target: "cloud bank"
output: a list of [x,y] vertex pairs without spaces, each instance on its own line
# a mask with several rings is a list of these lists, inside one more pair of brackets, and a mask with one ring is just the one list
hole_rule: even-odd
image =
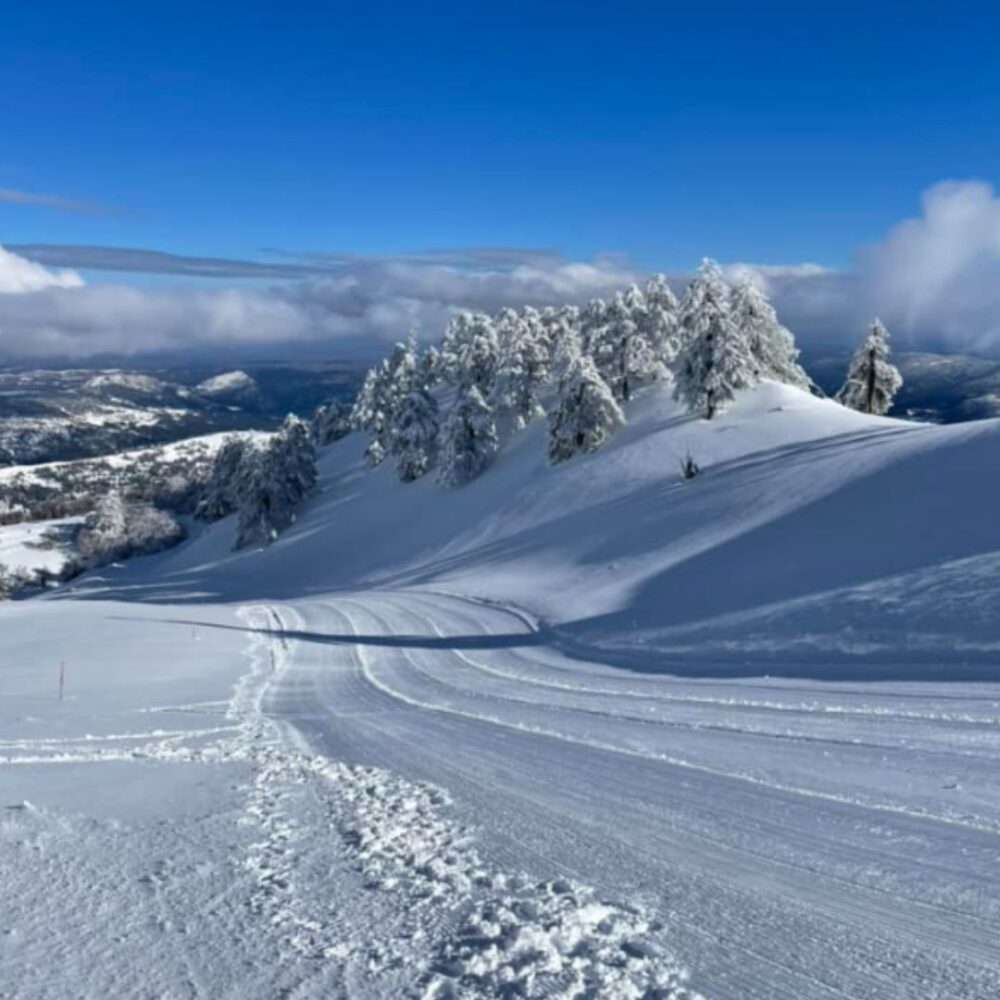
[[[56,271],[8,251],[1,251],[0,274],[0,294],[0,359],[53,358],[217,349],[238,346],[328,344],[333,351],[367,341],[372,351],[381,349],[376,343],[401,338],[413,330],[425,336],[438,336],[452,312],[462,308],[494,311],[505,305],[554,305],[609,294],[639,276],[611,258],[582,263],[550,256],[524,257],[505,251],[503,264],[484,253],[465,265],[428,260],[354,258],[308,279],[252,288],[172,288],[144,289],[118,284],[84,284],[75,271]],[[190,267],[216,267],[212,262]]]
[[886,239],[863,256],[861,267],[868,273],[877,304],[899,329],[913,336],[935,334],[952,343],[978,350],[994,350],[1000,347],[1000,199],[991,185],[983,182],[949,182],[935,185],[922,194],[922,215],[893,227]]
[[[53,358],[281,345],[292,351],[303,345],[324,345],[337,352],[343,344],[367,343],[372,350],[413,330],[429,338],[438,335],[454,310],[465,308],[492,311],[506,305],[554,305],[606,295],[646,275],[619,256],[572,262],[552,251],[486,247],[428,251],[372,258],[343,253],[294,253],[270,251],[265,261],[180,256],[149,249],[35,245],[0,250],[0,359]],[[957,349],[1000,353],[1000,198],[988,183],[950,181],[924,191],[920,216],[896,224],[878,244],[859,250],[855,267],[841,272],[806,262],[786,265],[730,264],[729,274],[752,273],[770,292],[782,319],[806,346],[841,346],[858,340],[869,318],[879,314],[904,348],[946,343]],[[114,283],[84,284],[77,268],[206,279],[250,280],[243,286],[143,288]],[[687,275],[672,275],[679,292]]]

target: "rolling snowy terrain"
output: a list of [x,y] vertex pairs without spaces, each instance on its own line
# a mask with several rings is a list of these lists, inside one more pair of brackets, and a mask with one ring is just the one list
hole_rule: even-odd
[[334,362],[324,365],[296,367],[264,364],[251,366],[253,374],[240,370],[219,372],[214,368],[178,366],[141,371],[117,368],[32,369],[0,367],[0,467],[94,458],[148,445],[161,445],[211,433],[273,427],[291,410],[305,413],[335,395],[349,395],[357,378],[356,363]]
[[[629,423],[599,451],[550,468],[541,423],[515,438],[487,473],[457,491],[364,467],[357,434],[323,452],[320,492],[270,548],[233,554],[231,518],[166,553],[91,573],[60,593],[0,608],[0,997],[691,997],[768,1000],[1000,997],[1000,526],[994,513],[1000,422],[932,427],[861,415],[789,387],[764,382],[711,422],[690,418],[659,389],[630,403]],[[678,465],[690,453],[703,473],[682,482]]]

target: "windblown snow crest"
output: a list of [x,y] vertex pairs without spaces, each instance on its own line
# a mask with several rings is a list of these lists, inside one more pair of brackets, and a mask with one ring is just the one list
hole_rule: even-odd
[[[292,949],[304,957],[336,962],[375,979],[391,974],[410,996],[435,1000],[484,997],[620,998],[624,1000],[696,1000],[697,995],[685,986],[686,976],[659,941],[661,929],[635,908],[603,900],[591,888],[563,879],[542,882],[489,870],[476,848],[473,831],[447,815],[448,796],[434,785],[403,780],[379,768],[354,766],[295,750],[261,708],[266,688],[288,665],[291,645],[276,610],[252,605],[240,613],[254,633],[250,652],[253,666],[238,687],[229,714],[239,723],[244,750],[255,767],[245,822],[258,824],[261,835],[244,860],[258,886],[253,903]],[[377,945],[352,935],[340,922],[330,919],[339,901],[317,899],[304,880],[310,841],[332,828],[364,878],[366,889],[387,895],[395,912],[395,938]],[[304,806],[313,821],[305,825]]]

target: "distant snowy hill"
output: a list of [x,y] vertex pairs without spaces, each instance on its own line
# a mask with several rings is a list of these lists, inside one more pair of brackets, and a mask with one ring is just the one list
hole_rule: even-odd
[[[893,414],[942,423],[954,423],[1000,416],[1000,361],[957,354],[942,354],[926,352],[899,352],[894,355],[894,361],[902,373],[903,385],[895,400]],[[820,386],[831,395],[837,391],[843,382],[848,360],[847,354],[840,356],[810,357],[807,367]]]
[[142,371],[120,368],[90,369],[0,369],[0,466],[71,460],[114,454],[129,449],[221,431],[273,427],[290,411],[307,414],[323,401],[352,394],[359,376],[352,365],[333,363],[303,369],[269,365],[251,371],[238,370],[206,375],[204,367]]
[[255,379],[244,371],[237,370],[219,374],[203,381],[194,387],[194,392],[201,396],[229,399],[233,400],[240,399],[257,398],[260,394],[260,389]]
[[[483,477],[458,490],[447,490],[429,479],[400,485],[389,468],[366,469],[356,434],[326,450],[320,465],[322,489],[291,530],[267,551],[231,555],[231,525],[224,523],[156,565],[168,577],[167,590],[195,577],[229,593],[297,593],[349,586],[419,585],[519,603],[549,620],[568,641],[620,646],[623,657],[683,654],[724,658],[805,656],[818,649],[829,655],[874,656],[887,649],[942,656],[961,641],[964,656],[990,652],[1000,640],[1000,625],[987,610],[1000,591],[990,572],[1000,558],[1000,528],[992,511],[991,469],[1000,446],[1000,424],[992,421],[944,427],[865,416],[790,387],[769,383],[747,392],[721,417],[710,422],[685,416],[665,390],[652,390],[630,406],[629,425],[598,452],[552,468],[546,461],[543,422],[518,436]],[[681,482],[678,466],[689,452],[703,469],[693,482]],[[899,602],[921,612],[919,631]]]

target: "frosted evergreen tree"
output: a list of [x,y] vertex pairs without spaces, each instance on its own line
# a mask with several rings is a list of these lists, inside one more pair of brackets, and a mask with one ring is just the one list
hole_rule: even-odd
[[315,443],[319,446],[326,446],[348,435],[353,429],[351,417],[351,408],[337,399],[318,407],[314,413],[312,423],[312,432]]
[[889,333],[879,320],[875,319],[865,340],[853,355],[845,383],[835,398],[845,406],[863,413],[883,415],[891,408],[894,396],[903,383],[899,370],[889,362]]
[[307,424],[290,414],[265,448],[254,453],[249,459],[250,467],[247,473],[247,487],[239,508],[235,549],[253,545],[267,545],[295,520],[297,505],[314,489],[316,481],[315,453]]
[[437,401],[425,388],[412,389],[396,410],[393,435],[394,453],[397,457],[397,475],[402,482],[410,482],[424,475],[433,465],[438,449],[439,426]]
[[589,353],[602,377],[612,390],[616,399],[622,402],[629,401],[637,387],[666,378],[666,368],[657,356],[649,337],[650,329],[649,318],[643,294],[634,284],[624,294],[619,293],[604,307],[602,324],[593,330],[589,339]]
[[540,319],[544,331],[550,357],[550,378],[560,379],[567,366],[582,351],[581,324],[581,312],[576,306],[565,306],[560,308],[547,308],[541,312]]
[[354,427],[369,434],[369,442],[364,453],[369,465],[376,466],[384,460],[387,452],[386,441],[389,430],[390,417],[388,392],[390,379],[388,362],[384,360],[367,372],[362,386],[357,395],[351,413],[351,422]]
[[498,417],[504,417],[514,431],[519,431],[537,417],[544,415],[541,399],[550,372],[551,358],[547,333],[538,310],[528,308],[520,315],[508,308],[499,314],[495,323],[500,347],[490,398],[490,403]]
[[810,387],[811,381],[797,360],[799,354],[790,331],[780,324],[775,311],[765,294],[749,276],[743,276],[731,293],[732,322],[748,344],[756,377],[770,379],[805,389]]
[[441,376],[460,391],[469,386],[477,388],[485,399],[489,394],[498,358],[499,348],[497,335],[492,318],[482,313],[462,312],[455,316],[448,325],[442,339],[440,351]]
[[564,461],[581,452],[592,452],[602,445],[614,431],[624,424],[625,418],[610,389],[597,370],[592,359],[579,352],[570,362],[560,382],[558,401],[550,414],[548,454],[550,461],[554,464]]
[[182,540],[185,535],[184,529],[167,513],[146,502],[127,502],[119,490],[114,490],[99,500],[93,511],[87,517],[76,538],[76,554],[71,568],[66,571],[71,574],[82,570],[139,555],[160,551]]
[[757,380],[754,363],[746,338],[733,322],[730,307],[730,290],[717,264],[707,258],[690,284],[680,312],[683,345],[675,363],[675,396],[684,402],[691,412],[700,412],[708,419],[712,419],[720,407],[733,398],[736,391],[753,385]]
[[369,434],[369,443],[364,452],[368,465],[377,466],[393,451],[392,438],[394,430],[395,410],[419,381],[418,362],[414,345],[411,341],[396,343],[390,356],[369,371],[355,400],[351,415],[351,424]]
[[238,507],[246,482],[244,478],[249,467],[248,452],[256,450],[255,446],[242,437],[232,435],[227,437],[217,453],[195,511],[195,516],[206,521],[216,521],[234,512]]
[[597,358],[603,351],[602,342],[604,338],[607,315],[607,305],[603,299],[592,299],[584,306],[579,315],[579,334],[581,351],[593,358]]
[[677,356],[680,346],[680,332],[679,303],[662,274],[650,276],[645,289],[645,318],[647,339],[655,356],[669,372]]
[[113,489],[98,500],[93,510],[85,519],[84,524],[76,539],[76,549],[82,559],[97,564],[99,553],[123,547],[128,536],[128,506],[119,489]]
[[432,344],[427,346],[418,358],[417,367],[417,378],[420,386],[428,390],[437,385],[441,378],[441,355],[437,348]]
[[492,463],[499,446],[494,415],[479,389],[474,385],[470,385],[457,396],[442,430],[439,481],[451,487],[461,486],[480,475]]

